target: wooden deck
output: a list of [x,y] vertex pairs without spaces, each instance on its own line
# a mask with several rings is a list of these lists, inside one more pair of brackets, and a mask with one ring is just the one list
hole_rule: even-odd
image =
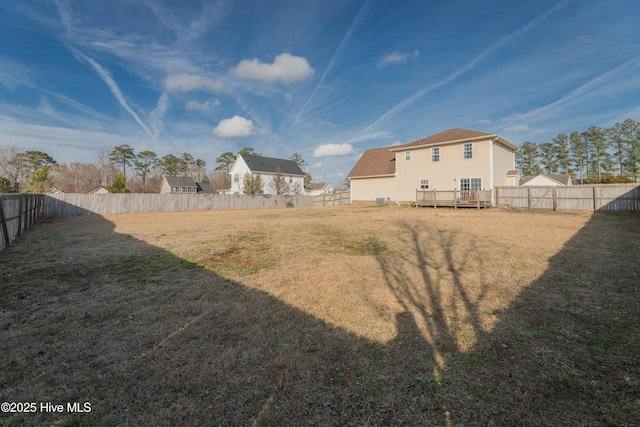
[[416,200],[412,205],[418,207],[439,207],[467,208],[486,209],[492,207],[491,198],[491,191],[482,190],[466,191],[457,190],[447,191],[423,190],[416,190]]

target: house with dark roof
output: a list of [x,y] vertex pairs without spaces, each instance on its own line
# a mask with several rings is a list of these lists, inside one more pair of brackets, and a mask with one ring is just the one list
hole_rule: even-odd
[[461,190],[465,191],[488,190],[495,186],[518,185],[512,174],[515,169],[515,152],[519,148],[495,134],[457,128],[426,137],[407,144],[384,147],[365,151],[348,175],[352,201],[372,201],[382,197],[394,201],[415,201],[417,190]]
[[273,158],[246,154],[239,154],[229,171],[231,182],[231,188],[229,192],[232,194],[243,194],[244,177],[248,174],[255,176],[260,175],[264,185],[263,190],[264,194],[276,194],[272,184],[270,185],[279,172],[288,188],[288,193],[294,193],[299,194],[304,191],[304,178],[305,174],[293,160]]
[[190,177],[164,176],[161,185],[160,194],[179,194],[214,193],[214,189],[211,183],[205,182],[197,182]]

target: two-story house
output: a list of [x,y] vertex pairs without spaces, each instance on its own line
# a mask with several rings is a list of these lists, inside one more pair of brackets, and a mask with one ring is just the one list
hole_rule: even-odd
[[368,150],[361,157],[348,175],[351,183],[351,201],[370,201],[380,198],[388,198],[395,201],[415,201],[416,189],[454,190],[488,190],[500,185],[514,185],[513,179],[508,178],[509,172],[515,170],[515,153],[519,148],[497,135],[459,128],[449,130],[406,144]]
[[256,175],[260,174],[263,184],[263,194],[276,194],[274,187],[271,183],[278,173],[284,180],[289,194],[301,194],[304,190],[304,180],[305,174],[295,162],[291,160],[274,158],[244,154],[239,154],[232,166],[229,172],[231,183],[231,188],[228,193],[235,194],[242,194],[244,191],[244,178],[246,174]]

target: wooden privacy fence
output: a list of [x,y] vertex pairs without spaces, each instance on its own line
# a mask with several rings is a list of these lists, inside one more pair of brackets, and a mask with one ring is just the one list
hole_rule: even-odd
[[552,187],[548,186],[514,186],[495,187],[495,206],[503,206],[536,209],[591,211],[599,211],[640,212],[640,184],[619,184],[617,185],[597,185],[563,186]]
[[7,247],[14,240],[18,237],[39,219],[41,215],[44,198],[46,196],[39,194],[0,194],[0,249]]
[[339,192],[322,194],[313,196],[313,206],[316,207],[323,206],[327,206],[346,205],[350,204],[350,191],[341,191]]
[[43,215],[47,217],[88,215],[96,214],[100,215],[151,212],[164,212],[210,210],[245,209],[300,207],[313,207],[313,199],[308,196],[294,195],[290,196],[260,195],[224,195],[202,194],[159,194],[155,193],[139,194],[94,194],[64,193],[47,195],[43,208]]

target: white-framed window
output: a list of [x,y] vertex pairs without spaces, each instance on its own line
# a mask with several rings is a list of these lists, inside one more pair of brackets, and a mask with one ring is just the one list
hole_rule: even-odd
[[432,148],[432,162],[439,162],[440,160],[440,148],[438,147],[434,147],[436,148]]
[[405,160],[411,160],[411,153],[410,151],[406,151],[405,154]]
[[289,183],[293,183],[293,177],[291,176],[288,177]]
[[472,159],[473,157],[473,144],[471,143],[465,143],[463,146],[463,158],[466,159]]
[[239,182],[239,174],[234,174],[233,177],[234,182],[237,183]]
[[481,190],[482,188],[482,179],[480,178],[461,178],[460,181],[460,190],[463,191],[472,191]]
[[429,189],[429,179],[421,179],[420,182],[420,189],[423,190]]

